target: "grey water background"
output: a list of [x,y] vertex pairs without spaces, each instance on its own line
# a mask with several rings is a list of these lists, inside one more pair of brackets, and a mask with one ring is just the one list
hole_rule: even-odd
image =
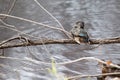
[[[80,20],[85,22],[85,28],[88,33],[89,33],[90,37],[90,38],[99,39],[116,37],[120,36],[120,1],[118,0],[38,0],[45,8],[57,18],[67,31],[71,31],[70,30],[76,21]],[[120,44],[106,44],[92,50],[87,49],[87,47],[82,45],[82,46],[75,44],[76,45],[70,44],[65,45],[61,44],[50,44],[52,45],[48,45],[42,46],[44,45],[33,46],[29,47],[29,51],[27,47],[12,48],[4,50],[4,56],[9,57],[24,59],[27,57],[44,62],[50,62],[52,56],[56,61],[57,62],[63,62],[73,60],[84,57],[95,57],[101,59],[108,60],[112,60],[113,63],[120,64]],[[46,68],[50,68],[50,66],[42,64],[35,64],[29,61],[24,61],[8,59],[0,59],[0,64],[5,65],[4,67],[0,66],[0,73],[2,74],[6,74],[0,76],[0,80],[51,80],[55,80],[50,74]],[[60,28],[60,27],[54,19],[53,19],[43,10],[32,0],[17,0],[16,4],[14,8],[11,13],[11,15],[17,16],[32,20],[43,23],[48,25],[53,26]],[[45,38],[58,39],[63,39],[67,38],[61,31],[55,30],[31,23],[10,18],[8,18],[4,21],[9,24],[14,25],[18,28],[17,29],[23,32],[38,38],[45,37]],[[89,61],[86,60],[74,63],[60,66],[57,66],[58,72],[59,70],[59,75],[63,75],[70,76],[82,74],[95,74],[100,73],[100,68],[97,62],[95,61]],[[4,27],[0,27],[0,41],[2,41],[14,36],[19,35],[18,33],[12,30],[8,29]],[[10,1],[12,2],[13,0],[0,0],[0,13],[6,13],[6,11],[10,5]],[[96,78],[91,78],[91,80],[96,80]],[[82,79],[86,80],[86,78]]]

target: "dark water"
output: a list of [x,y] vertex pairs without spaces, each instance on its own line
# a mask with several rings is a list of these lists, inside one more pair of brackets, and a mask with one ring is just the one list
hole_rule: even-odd
[[[100,39],[104,38],[108,38],[120,36],[120,1],[118,0],[39,0],[40,3],[51,13],[58,19],[67,31],[69,31],[74,23],[79,20],[84,21],[86,26],[86,32],[87,30],[91,38]],[[24,47],[9,49],[5,49],[3,54],[7,57],[11,57],[20,59],[24,59],[27,57],[44,62],[50,62],[51,58],[54,57],[57,63],[58,62],[63,62],[71,60],[74,60],[83,57],[95,57],[101,59],[108,60],[112,60],[113,64],[114,63],[120,64],[120,44],[112,44],[102,45],[96,49],[90,50],[87,49],[86,46],[72,45],[71,44],[67,45],[54,44],[52,45],[33,46],[26,48],[28,47]],[[0,80],[57,80],[55,79],[50,77],[50,74],[49,74],[47,69],[45,68],[50,68],[49,65],[41,64],[34,64],[33,62],[10,59],[0,59],[0,64],[2,64],[0,68]],[[11,15],[17,16],[29,19],[43,23],[51,26],[60,27],[54,19],[53,19],[43,10],[32,0],[17,0],[16,4],[14,8],[11,13]],[[18,30],[38,38],[44,37],[48,38],[57,39],[62,39],[67,38],[63,33],[57,30],[50,29],[43,26],[40,26],[35,24],[22,21],[16,19],[8,18],[5,21],[10,24],[16,26]],[[84,61],[86,60],[74,63],[61,66],[57,66],[58,72],[59,70],[59,75],[74,76],[72,75],[83,74],[93,74],[100,73],[100,69],[97,62],[93,61]],[[0,27],[0,32],[1,36],[0,39],[1,41],[16,35],[18,35],[18,33],[9,29],[3,28]],[[11,0],[0,0],[0,12],[5,14],[7,9],[10,5],[9,1],[13,1]],[[93,78],[90,79],[93,80]],[[19,34],[22,35],[24,34]]]

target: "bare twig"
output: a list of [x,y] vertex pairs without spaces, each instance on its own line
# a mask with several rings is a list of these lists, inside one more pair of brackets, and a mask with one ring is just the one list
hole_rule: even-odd
[[[42,64],[47,65],[51,65],[51,63],[38,61],[30,58],[19,59],[19,58],[8,57],[0,56],[0,58],[13,60],[22,61],[28,61],[38,65]],[[66,62],[56,63],[56,65],[61,65],[72,64],[72,63],[84,60],[91,61],[89,60],[94,60],[100,62],[104,64],[108,64],[107,63],[97,58],[91,57],[83,57],[72,61]],[[67,78],[70,80],[71,79],[75,79],[89,77],[94,77],[105,76],[118,75],[120,74],[120,72],[116,72],[112,73],[108,73],[102,74],[88,75],[80,75],[69,77]],[[120,66],[119,66],[115,64],[110,64],[109,66],[118,68],[119,70],[120,68]]]
[[26,41],[26,38],[21,36],[17,36],[19,37],[13,37],[9,39],[5,40],[0,43],[0,45],[2,45],[6,43],[11,41],[15,40],[19,39],[17,40],[22,39]]
[[[93,60],[107,65],[108,64],[104,61],[94,57],[81,57],[83,58],[79,58],[74,60],[63,62],[61,62],[57,63],[56,61],[56,65],[65,65],[74,63],[79,61],[86,60],[88,61]],[[51,62],[44,62],[32,59],[27,57],[23,59],[16,58],[10,57],[0,56],[0,58],[13,60],[22,61],[28,61],[38,65],[41,64],[47,65],[51,65]],[[115,64],[111,63],[109,66],[118,68],[119,70],[120,68],[120,66],[119,66]]]
[[[57,19],[47,10],[40,4],[41,3],[37,1],[39,0],[34,0],[38,5],[40,8],[41,8],[54,19],[59,25],[63,30],[65,30],[61,23],[57,20],[59,19]],[[71,38],[69,34],[65,32],[64,31],[65,35],[66,35],[70,38]]]
[[[12,11],[15,5],[16,1],[17,0],[13,0],[13,1],[7,13],[9,15]],[[2,20],[4,20],[8,17],[6,15]]]
[[0,22],[4,25],[6,26],[4,26],[0,25],[0,27],[6,28],[14,31],[20,34],[23,34],[30,37],[37,39],[39,39],[39,38],[32,35],[30,35],[17,29],[16,28],[14,25],[11,25],[6,23],[0,19]]
[[[56,65],[65,65],[74,63],[79,61],[86,60],[91,61],[89,60],[94,60],[101,63],[106,64],[108,64],[106,62],[97,58],[93,57],[81,57],[83,58],[79,58],[74,60],[64,62],[56,63]],[[30,61],[36,64],[43,64],[50,65],[51,63],[46,62],[42,62],[38,61],[28,58],[25,59],[29,61]],[[119,70],[120,68],[120,66],[119,66],[115,64],[112,64],[112,62],[109,66],[118,68]]]
[[39,25],[43,25],[41,26],[47,27],[52,29],[59,30],[66,33],[70,35],[70,33],[60,28],[53,27],[42,23],[31,20],[19,17],[10,15],[4,14],[0,14],[0,16],[5,16],[10,17],[16,19],[17,19],[28,22],[33,23]]
[[[19,34],[24,34],[28,36],[35,38],[35,39],[40,39],[38,37],[33,36],[26,33],[25,33],[19,30],[14,25],[11,25],[4,22],[3,20],[0,19],[1,23],[4,25],[5,25],[4,28],[8,28],[8,29],[18,32]],[[49,53],[49,51],[46,46],[44,45],[43,41],[41,40],[41,43],[43,44],[43,46],[48,54]],[[9,40],[11,41],[10,39],[12,39],[11,37],[10,39],[2,41],[0,44],[2,45],[3,44],[9,41]],[[24,38],[24,40],[27,39],[27,41],[26,42],[28,41],[28,39],[24,37],[21,38]],[[3,27],[3,26],[0,26],[0,27]],[[26,45],[26,43],[24,43]],[[28,46],[25,46],[28,47]],[[21,37],[21,36],[20,36]],[[15,37],[14,38],[15,38]],[[28,48],[27,48],[28,49]]]
[[[42,64],[47,65],[51,65],[51,63],[39,61],[29,58],[20,59],[18,58],[8,57],[0,56],[0,58],[13,60],[22,61],[28,61],[35,64],[39,65]],[[72,61],[66,62],[56,63],[56,65],[62,65],[71,64],[78,61],[87,60],[87,61],[94,60],[100,62],[104,64],[108,64],[107,63],[97,58],[91,57],[82,57],[84,58],[80,58]],[[71,79],[75,79],[89,77],[94,77],[105,76],[118,75],[120,74],[120,72],[116,72],[112,73],[108,73],[102,74],[88,75],[80,75],[69,77],[67,78],[70,80]],[[108,65],[114,67],[115,67],[120,69],[120,66],[119,66],[115,64],[111,64],[113,65]]]

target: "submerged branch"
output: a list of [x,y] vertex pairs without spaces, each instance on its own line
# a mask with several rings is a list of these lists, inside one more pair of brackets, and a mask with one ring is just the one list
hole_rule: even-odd
[[[7,40],[2,42],[0,42],[0,49],[8,48],[17,47],[30,46],[41,45],[46,44],[44,45],[51,44],[78,44],[72,39],[63,39],[59,40],[55,39],[51,39],[45,38],[37,40],[32,40],[25,38],[26,40],[25,41],[27,42],[22,43],[18,41],[19,42],[13,41],[11,40],[19,39],[20,37],[17,38],[16,36],[15,39],[13,38]],[[90,45],[91,43],[91,45],[94,44],[107,44],[116,43],[120,43],[120,37],[118,37],[116,38],[102,39],[97,40],[95,39],[91,39]],[[24,38],[23,36],[22,38]]]

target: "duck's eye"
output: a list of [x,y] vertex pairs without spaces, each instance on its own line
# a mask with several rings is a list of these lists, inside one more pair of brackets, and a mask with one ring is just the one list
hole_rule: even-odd
[[81,26],[82,29],[85,27]]
[[77,26],[74,27],[77,28]]

